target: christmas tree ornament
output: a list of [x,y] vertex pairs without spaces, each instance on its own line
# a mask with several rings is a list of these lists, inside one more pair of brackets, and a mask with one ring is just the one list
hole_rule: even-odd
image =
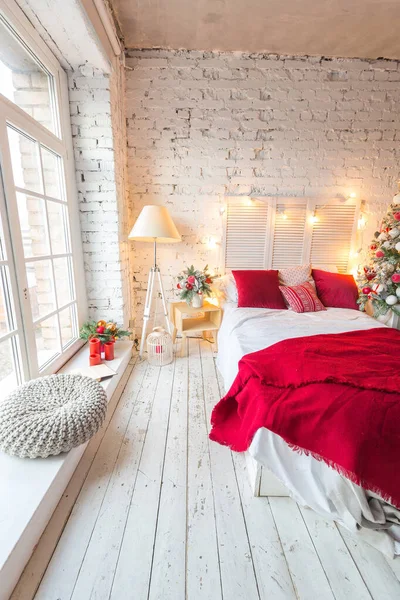
[[383,243],[382,246],[382,247],[386,248],[390,248],[391,244],[391,242],[389,241],[387,241]]
[[378,237],[377,239],[382,242],[383,241],[387,240],[387,234],[385,232],[381,232]]
[[398,250],[396,251],[400,253],[400,242],[398,242],[397,244],[396,242],[395,249]]
[[398,284],[396,283],[400,283],[400,273],[397,273],[393,274],[391,278],[392,282]]
[[393,228],[388,231],[389,235],[392,239],[396,238],[400,234],[400,230],[396,227]]
[[375,243],[370,245],[370,250],[372,250],[372,251],[377,249],[377,245]]
[[393,198],[392,203],[395,205],[400,205],[400,193],[397,193]]
[[362,293],[368,295],[370,292],[371,294],[372,289],[368,286],[367,286],[363,288],[362,289]]
[[397,287],[396,292],[397,297],[400,298],[400,287]]
[[396,221],[400,221],[400,212],[396,212],[393,216]]
[[378,250],[377,252],[376,250],[375,256],[378,258],[383,258],[385,255],[383,251],[382,250]]
[[397,304],[398,299],[396,295],[388,295],[386,298],[386,302],[389,306],[393,306],[393,305]]

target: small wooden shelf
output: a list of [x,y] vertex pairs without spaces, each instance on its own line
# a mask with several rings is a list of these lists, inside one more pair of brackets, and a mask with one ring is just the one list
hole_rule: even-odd
[[[212,304],[205,302],[203,306],[199,308],[194,308],[188,305],[184,302],[177,302],[175,303],[170,303],[170,318],[173,325],[173,342],[175,342],[177,332],[181,332],[182,338],[181,356],[185,356],[186,336],[189,333],[202,332],[204,338],[207,331],[218,331],[221,323],[222,315],[222,309]],[[217,347],[217,340],[215,335],[214,340]]]

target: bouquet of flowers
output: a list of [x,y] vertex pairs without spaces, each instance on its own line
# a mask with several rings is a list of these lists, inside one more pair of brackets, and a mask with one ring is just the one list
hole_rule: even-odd
[[94,321],[88,321],[84,323],[80,331],[80,338],[88,341],[93,338],[99,338],[102,344],[109,341],[113,341],[130,335],[130,332],[121,328],[114,322],[107,322],[104,320],[99,320],[98,322]]
[[190,304],[196,296],[210,296],[212,292],[210,285],[212,282],[212,278],[208,272],[208,266],[207,264],[203,270],[196,270],[193,265],[183,271],[178,277],[178,282],[177,287],[180,292],[180,298]]

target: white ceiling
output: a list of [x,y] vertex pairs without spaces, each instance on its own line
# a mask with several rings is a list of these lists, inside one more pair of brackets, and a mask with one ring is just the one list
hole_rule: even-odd
[[126,48],[140,48],[163,47],[176,49],[215,50],[280,53],[285,54],[307,54],[331,56],[372,58],[383,57],[400,59],[400,0],[111,0],[124,35]]

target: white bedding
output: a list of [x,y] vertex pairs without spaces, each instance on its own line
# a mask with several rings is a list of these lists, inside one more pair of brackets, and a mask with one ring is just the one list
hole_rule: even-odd
[[[393,525],[387,521],[387,512],[390,511],[390,522],[395,521],[400,514],[379,499],[343,477],[324,463],[292,451],[280,437],[264,428],[258,430],[249,449],[250,455],[274,473],[286,486],[293,497],[302,505],[311,507],[323,516],[339,521],[350,530],[359,534],[367,541],[389,556],[400,554],[400,525]],[[348,309],[329,308],[325,311],[299,314],[292,311],[249,308],[238,308],[235,304],[225,303],[224,314],[218,337],[218,351],[217,365],[223,377],[226,391],[230,387],[237,373],[239,360],[246,354],[260,350],[284,339],[327,333],[338,333],[357,330],[368,330],[383,325],[363,313]]]

